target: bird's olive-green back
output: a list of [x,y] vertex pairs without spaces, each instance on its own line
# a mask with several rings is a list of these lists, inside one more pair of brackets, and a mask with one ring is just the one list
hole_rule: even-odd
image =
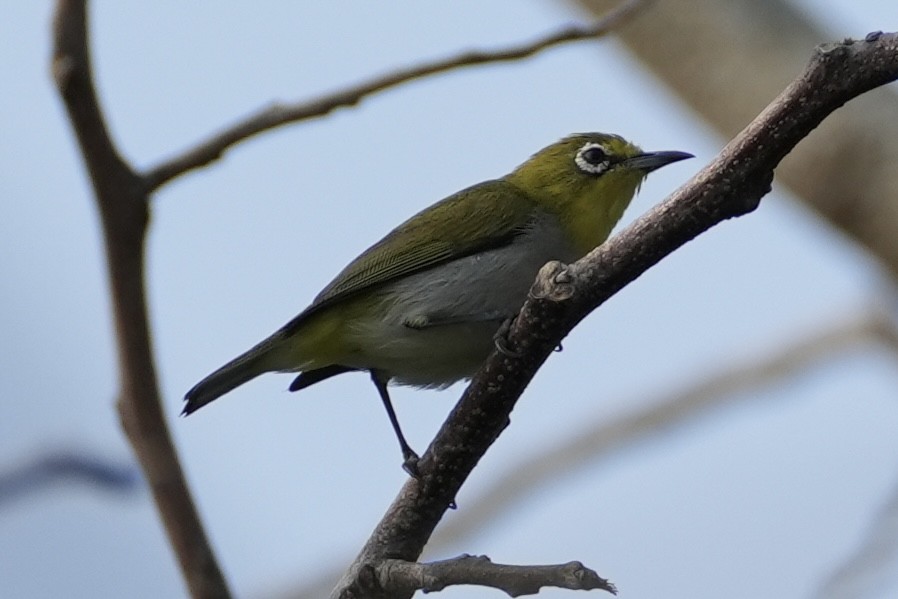
[[326,308],[360,293],[420,271],[469,255],[508,244],[527,227],[537,207],[532,198],[505,180],[492,180],[475,185],[450,196],[413,216],[346,266],[328,286],[320,292],[311,305],[282,329],[285,334],[294,331],[309,317]]
[[[310,317],[331,306],[387,283],[459,258],[508,244],[518,235],[525,231],[538,211],[555,215],[577,249],[584,254],[604,240],[620,217],[645,175],[643,171],[623,167],[623,161],[640,153],[641,149],[618,136],[599,133],[585,133],[571,135],[541,150],[504,178],[475,185],[450,196],[407,220],[349,264],[315,299],[309,307],[281,329],[280,333],[289,335],[297,330]],[[590,148],[600,149],[597,164],[583,164],[582,152]]]

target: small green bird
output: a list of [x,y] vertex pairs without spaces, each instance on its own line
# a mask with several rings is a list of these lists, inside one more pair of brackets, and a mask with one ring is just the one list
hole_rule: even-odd
[[459,380],[470,378],[493,349],[497,330],[518,312],[539,269],[548,261],[574,262],[605,241],[649,172],[693,155],[682,152],[645,152],[618,136],[599,133],[574,134],[541,150],[508,175],[472,186],[452,195],[413,216],[356,258],[316,297],[310,306],[272,335],[203,379],[186,394],[183,415],[189,414],[240,385],[266,372],[299,372],[289,389],[293,392],[347,371],[368,371],[385,406],[402,450],[405,469],[414,475],[417,456],[403,437],[386,388],[389,382],[426,388],[444,388]]

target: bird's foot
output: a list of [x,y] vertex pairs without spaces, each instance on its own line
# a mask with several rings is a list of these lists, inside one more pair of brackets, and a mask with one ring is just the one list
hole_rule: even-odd
[[522,354],[519,352],[512,350],[508,345],[508,335],[511,329],[513,323],[516,318],[516,315],[504,320],[494,335],[493,340],[497,350],[506,357],[513,358],[520,358]]
[[420,459],[418,455],[414,451],[409,448],[403,451],[403,462],[402,467],[413,479],[420,479],[420,472],[418,468],[418,464]]

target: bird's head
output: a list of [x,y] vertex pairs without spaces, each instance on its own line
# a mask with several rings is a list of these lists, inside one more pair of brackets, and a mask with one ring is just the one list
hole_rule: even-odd
[[573,235],[575,244],[588,250],[604,241],[631,201],[647,174],[666,165],[691,157],[688,153],[675,151],[643,152],[639,147],[616,135],[600,133],[581,133],[571,135],[541,150],[506,176],[506,180],[527,193],[549,211],[557,214]]

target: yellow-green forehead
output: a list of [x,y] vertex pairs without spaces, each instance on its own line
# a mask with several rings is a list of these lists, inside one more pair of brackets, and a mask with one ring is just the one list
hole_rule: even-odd
[[574,151],[578,150],[586,144],[595,143],[601,145],[608,154],[625,158],[637,155],[642,153],[641,149],[618,135],[594,132],[592,133],[584,133],[574,134],[567,137],[559,142]]

